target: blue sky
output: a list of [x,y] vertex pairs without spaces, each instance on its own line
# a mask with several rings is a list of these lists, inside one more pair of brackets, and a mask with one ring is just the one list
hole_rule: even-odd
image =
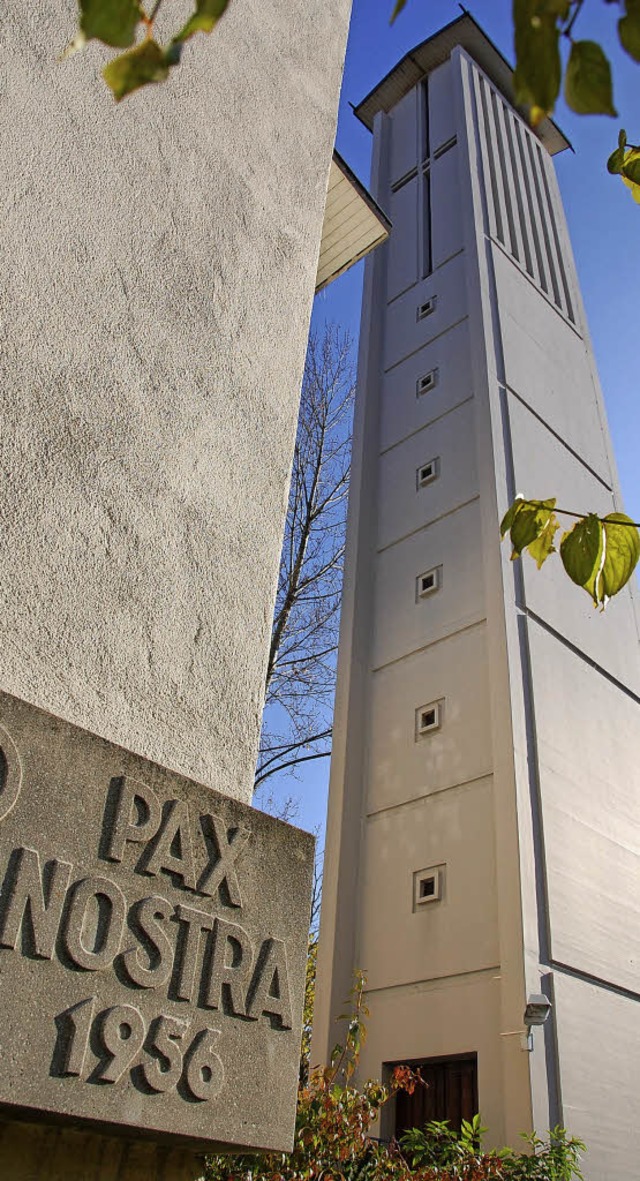
[[[574,37],[601,41],[607,51],[614,68],[614,99],[620,118],[575,116],[560,100],[555,117],[574,147],[555,159],[607,410],[627,513],[640,521],[640,400],[636,392],[635,345],[640,336],[640,210],[619,178],[607,174],[606,159],[616,145],[618,129],[624,125],[631,143],[640,143],[640,69],[618,47],[616,29],[619,6],[596,1],[585,6],[574,28]],[[368,183],[371,137],[351,110],[407,51],[460,14],[460,6],[452,0],[408,0],[404,13],[389,27],[392,0],[354,0],[338,122],[336,147],[364,183]],[[338,322],[358,337],[363,266],[361,262],[317,297],[312,322],[319,328],[325,320]],[[310,830],[324,824],[329,761],[313,763],[301,779],[282,781],[283,792],[301,799],[297,823]],[[476,0],[466,6],[509,61],[513,61],[511,0]],[[552,487],[526,490],[535,495],[553,495]]]

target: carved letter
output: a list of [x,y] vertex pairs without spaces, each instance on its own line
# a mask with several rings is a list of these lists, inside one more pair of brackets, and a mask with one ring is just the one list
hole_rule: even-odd
[[[66,919],[64,939],[67,952],[77,965],[87,970],[96,971],[110,966],[120,946],[126,911],[126,900],[118,886],[107,878],[97,877],[88,877],[77,882],[72,889],[71,901]],[[107,900],[107,908],[100,904],[99,899]],[[89,908],[94,912],[90,923]]]
[[106,854],[107,859],[118,862],[122,862],[126,842],[145,843],[158,831],[161,820],[161,805],[154,791],[142,782],[124,776],[117,782],[119,787],[119,796],[115,818],[112,822]]
[[201,817],[201,826],[207,845],[212,841],[214,845],[213,855],[198,881],[197,890],[213,898],[216,892],[225,883],[227,898],[223,898],[230,906],[242,908],[241,894],[235,867],[235,863],[251,837],[250,830],[242,828],[233,829],[230,838],[226,826],[220,817],[210,814]]
[[182,944],[180,971],[176,986],[177,997],[189,1001],[193,1000],[197,964],[202,932],[213,930],[215,920],[214,917],[196,909],[179,904],[176,908],[176,914],[180,921],[186,924],[186,928]]
[[29,915],[32,952],[40,958],[51,959],[72,869],[71,864],[55,859],[48,863],[49,880],[46,900],[38,851],[22,847],[12,853],[3,886],[2,909],[0,920],[0,945],[15,948],[27,911]]
[[215,941],[209,969],[209,976],[204,1003],[207,1007],[220,1008],[225,999],[234,1014],[245,1015],[245,1000],[253,962],[253,949],[246,931],[241,927],[218,918],[215,925]]
[[154,988],[163,986],[170,976],[173,964],[173,945],[162,925],[173,912],[173,905],[166,899],[158,895],[153,895],[139,901],[130,910],[129,923],[144,949],[145,955],[140,947],[131,949],[123,953],[122,960],[126,972],[132,982],[143,988]]
[[249,1015],[256,1019],[263,1013],[275,1016],[279,1019],[279,1028],[288,1029],[292,1027],[290,991],[285,944],[283,940],[271,938],[264,941],[258,959],[254,976],[249,993],[247,1009]]
[[188,888],[195,890],[195,873],[189,811],[185,802],[174,800],[169,804],[160,833],[141,861],[139,868],[154,876],[162,870],[175,874],[180,877]]
[[4,727],[0,727],[0,821],[4,819],[12,810],[20,794],[22,778],[22,768],[19,753],[11,737]]

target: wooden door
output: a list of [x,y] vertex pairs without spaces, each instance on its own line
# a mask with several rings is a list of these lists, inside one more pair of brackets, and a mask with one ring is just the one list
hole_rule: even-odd
[[412,1095],[400,1091],[396,1097],[395,1137],[399,1137],[405,1130],[414,1127],[422,1127],[431,1120],[447,1120],[454,1129],[459,1131],[463,1119],[471,1121],[478,1109],[477,1074],[477,1055],[468,1055],[445,1059],[434,1059],[405,1063],[420,1075],[425,1085],[418,1085]]

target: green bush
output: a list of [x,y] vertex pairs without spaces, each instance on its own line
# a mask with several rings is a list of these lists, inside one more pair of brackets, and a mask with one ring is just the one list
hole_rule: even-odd
[[580,1154],[586,1148],[581,1141],[569,1137],[563,1128],[557,1127],[550,1132],[548,1140],[543,1140],[534,1134],[522,1137],[526,1144],[526,1151],[518,1152],[508,1148],[487,1153],[482,1152],[482,1139],[487,1129],[481,1125],[480,1118],[477,1114],[471,1122],[463,1121],[460,1133],[456,1133],[447,1122],[431,1121],[423,1129],[415,1128],[404,1133],[400,1140],[401,1150],[412,1172],[411,1176],[422,1181],[447,1181],[451,1178],[463,1178],[467,1181],[482,1181],[486,1178],[500,1178],[506,1181],[581,1181]]

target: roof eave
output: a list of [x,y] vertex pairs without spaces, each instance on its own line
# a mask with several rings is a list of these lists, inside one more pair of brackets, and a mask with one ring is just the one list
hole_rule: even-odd
[[[396,65],[354,109],[354,113],[369,130],[373,131],[373,121],[378,111],[389,112],[402,97],[430,72],[449,58],[453,48],[458,44],[472,57],[506,99],[523,117],[527,117],[527,110],[516,104],[513,87],[513,68],[504,56],[469,13],[465,12],[406,54]],[[546,117],[536,129],[536,134],[552,156],[570,147],[571,143],[553,120]]]

